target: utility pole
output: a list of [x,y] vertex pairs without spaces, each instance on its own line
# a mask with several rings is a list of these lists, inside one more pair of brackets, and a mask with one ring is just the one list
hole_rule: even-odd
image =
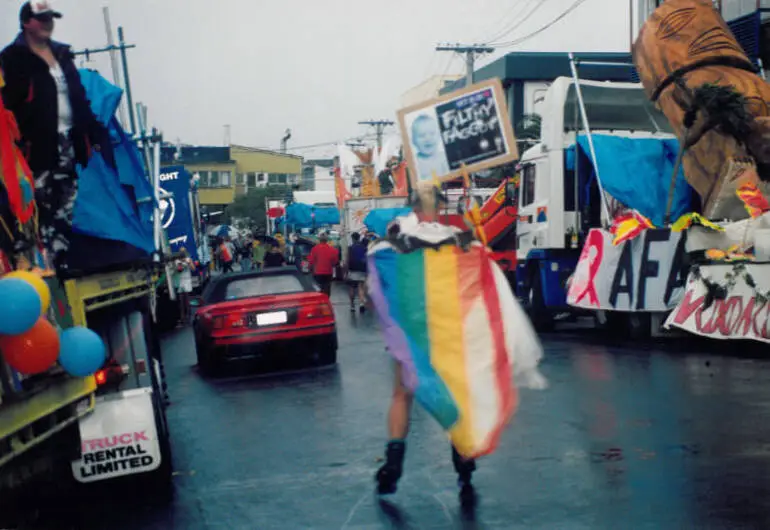
[[370,120],[368,121],[363,121],[359,122],[359,125],[367,125],[375,127],[376,135],[377,139],[377,143],[378,153],[382,148],[382,142],[385,128],[389,126],[393,126],[395,123],[389,120]]
[[[119,69],[117,49],[115,46],[114,36],[111,23],[109,7],[105,6],[103,9],[103,14],[108,47],[112,48],[109,53],[110,56],[111,68],[113,75],[113,80],[116,86],[120,87],[121,85],[120,70]],[[121,102],[119,109],[119,115],[120,121],[124,128],[128,126],[128,120],[126,114],[125,102]]]
[[436,51],[447,51],[465,55],[466,65],[466,88],[474,83],[474,69],[475,59],[477,55],[492,53],[495,51],[495,48],[486,46],[472,45],[466,45],[457,44],[453,45],[440,45],[436,47]]
[[137,132],[136,123],[134,113],[132,95],[130,86],[130,82],[126,51],[127,48],[125,44],[123,29],[121,25],[118,29],[119,49],[120,47],[121,55],[123,66],[123,76],[125,84],[126,96],[132,135]]

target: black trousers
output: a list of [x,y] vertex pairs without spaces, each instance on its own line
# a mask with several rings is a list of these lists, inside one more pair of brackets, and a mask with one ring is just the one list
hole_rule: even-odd
[[331,275],[313,275],[316,281],[320,287],[322,292],[323,292],[329,296],[331,295],[331,287],[333,276]]

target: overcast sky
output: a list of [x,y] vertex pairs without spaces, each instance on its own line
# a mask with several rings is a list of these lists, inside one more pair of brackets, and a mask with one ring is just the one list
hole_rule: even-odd
[[[433,52],[438,42],[486,42],[500,34],[499,41],[515,41],[547,25],[573,5],[575,0],[93,0],[54,0],[55,7],[64,13],[54,38],[72,44],[76,49],[101,47],[106,43],[102,6],[109,5],[114,28],[123,25],[128,42],[138,46],[128,52],[134,99],[148,105],[151,123],[161,128],[167,140],[206,145],[223,145],[225,124],[231,124],[232,143],[271,148],[277,148],[285,128],[293,129],[290,148],[343,140],[368,132],[356,122],[371,118],[395,119],[399,96],[431,75],[464,72],[463,60],[451,54]],[[629,51],[629,10],[627,0],[586,0],[573,12],[542,33],[515,46],[500,50],[481,64],[512,51]],[[19,0],[0,0],[0,41],[9,42],[17,32]],[[112,79],[107,57],[95,58],[89,65]],[[329,149],[295,151],[305,157],[329,153]]]

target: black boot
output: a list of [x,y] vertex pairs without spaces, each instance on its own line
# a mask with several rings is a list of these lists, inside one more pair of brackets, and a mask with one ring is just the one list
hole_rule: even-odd
[[376,475],[376,480],[378,484],[378,494],[382,495],[386,495],[395,493],[397,489],[397,483],[401,476],[403,471],[403,464],[405,453],[405,442],[402,440],[395,440],[388,443],[386,449],[386,462],[378,471]]
[[453,446],[452,449],[452,459],[455,470],[458,475],[458,485],[460,489],[459,495],[462,506],[474,505],[476,501],[476,495],[475,490],[472,484],[472,475],[476,468],[475,460],[471,459],[464,459]]

